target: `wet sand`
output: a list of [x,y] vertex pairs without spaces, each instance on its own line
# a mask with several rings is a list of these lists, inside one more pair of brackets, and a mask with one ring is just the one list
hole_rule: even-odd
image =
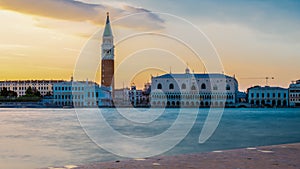
[[183,155],[171,156],[154,157],[145,159],[135,159],[122,161],[106,162],[91,164],[83,166],[72,166],[72,165],[61,167],[60,168],[92,169],[153,169],[181,169],[185,168],[192,169],[300,169],[300,143],[295,144],[289,144],[270,146],[251,148],[238,149],[234,150],[218,151],[204,153]]

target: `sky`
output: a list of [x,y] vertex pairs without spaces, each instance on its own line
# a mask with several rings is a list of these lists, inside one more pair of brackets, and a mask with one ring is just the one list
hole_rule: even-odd
[[[283,1],[279,0],[230,0],[226,1],[216,0],[189,0],[185,1],[175,0],[154,1],[144,0],[106,1],[92,0],[0,0],[0,80],[49,79],[62,79],[69,80],[82,59],[88,71],[89,65],[97,66],[100,61],[100,54],[101,36],[106,17],[106,12],[110,12],[111,22],[115,40],[116,54],[116,87],[129,86],[133,83],[140,87],[154,76],[164,73],[183,73],[186,66],[196,73],[210,72],[215,73],[224,73],[231,76],[235,75],[239,82],[239,88],[243,91],[254,85],[266,85],[264,77],[274,77],[274,80],[269,80],[269,85],[274,86],[288,87],[291,81],[300,79],[300,2],[296,0]],[[100,71],[94,71],[94,77],[84,77],[100,82]],[[86,53],[94,53],[90,58]]]

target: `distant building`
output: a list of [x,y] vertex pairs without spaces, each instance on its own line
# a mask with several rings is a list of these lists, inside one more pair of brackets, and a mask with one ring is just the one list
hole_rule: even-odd
[[0,81],[0,92],[3,88],[7,88],[7,90],[10,90],[15,92],[18,94],[18,98],[20,96],[24,96],[27,89],[30,87],[39,91],[42,96],[49,95],[49,94],[52,95],[53,93],[53,85],[56,83],[65,82],[62,80],[18,80],[14,81]]
[[227,76],[223,74],[191,74],[187,68],[185,74],[166,74],[156,77],[152,77],[151,92],[151,106],[154,107],[210,107],[208,106],[220,107],[227,106],[235,104],[237,100],[238,84],[237,80],[233,77]]
[[114,105],[118,107],[119,106],[129,106],[131,105],[130,100],[130,95],[129,97],[130,89],[131,88],[124,88],[120,89],[115,89],[114,92],[114,97],[113,102],[114,100]]
[[248,99],[247,97],[247,93],[245,92],[238,92],[237,95],[237,99],[238,103],[246,103]]
[[283,88],[279,87],[273,87],[267,86],[263,87],[259,86],[255,86],[248,89],[248,101],[251,105],[259,107],[288,107],[288,89]]
[[86,82],[70,81],[68,82],[63,82],[54,84],[53,89],[54,104],[58,106],[62,106],[87,107],[108,107],[112,106],[112,103],[111,94],[108,88],[101,87],[97,84],[93,82]]
[[300,107],[300,80],[297,80],[294,84],[294,81],[291,85],[290,83],[289,90],[289,103],[291,107]]
[[114,104],[116,107],[120,107],[124,106],[129,107],[129,106],[138,107],[148,107],[149,105],[149,99],[151,91],[151,84],[149,83],[145,83],[143,90],[138,90],[134,85],[129,88],[115,89],[114,92]]
[[145,95],[150,95],[151,93],[151,83],[147,82],[149,83],[145,83],[144,86],[143,91]]
[[143,100],[143,90],[138,90],[137,91],[136,86],[131,86],[131,90],[129,92],[129,98],[132,105],[132,106],[136,107],[142,104]]
[[150,106],[150,102],[151,90],[151,83],[145,83],[144,86],[144,88],[142,92],[143,96],[143,105],[148,106]]

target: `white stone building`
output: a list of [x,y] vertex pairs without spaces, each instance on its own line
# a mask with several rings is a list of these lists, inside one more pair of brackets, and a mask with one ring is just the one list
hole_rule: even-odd
[[112,106],[112,102],[111,93],[108,88],[102,87],[101,87],[97,84],[93,82],[86,82],[70,81],[68,82],[63,82],[54,84],[53,88],[53,92],[54,102],[57,106],[61,106],[88,107],[108,107]]
[[120,89],[115,89],[114,92],[114,99],[113,99],[115,107],[116,106],[127,106],[131,105],[130,102],[130,95],[129,97],[130,89],[128,88],[124,88]]
[[283,88],[279,87],[273,87],[267,86],[263,87],[259,86],[255,86],[248,89],[248,101],[252,106],[263,107],[288,107],[288,89]]
[[152,107],[210,107],[208,106],[218,107],[231,106],[235,104],[237,100],[238,84],[237,80],[233,77],[227,76],[223,74],[191,74],[187,68],[185,74],[165,74],[161,76],[152,77],[151,92],[151,97],[150,101]]
[[14,81],[0,81],[0,92],[3,88],[7,88],[7,90],[10,90],[15,92],[18,94],[18,98],[20,96],[24,96],[26,91],[29,87],[29,86],[34,89],[37,89],[41,94],[43,96],[47,95],[47,93],[53,94],[53,84],[61,82],[63,82],[63,80],[18,80]]
[[289,101],[290,107],[300,107],[300,80],[297,80],[294,84],[294,81],[291,85],[290,83],[289,90]]

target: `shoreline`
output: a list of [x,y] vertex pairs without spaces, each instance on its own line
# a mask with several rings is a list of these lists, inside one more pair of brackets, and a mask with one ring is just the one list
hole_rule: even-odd
[[130,105],[126,105],[108,106],[96,106],[92,107],[88,106],[77,107],[71,106],[60,106],[53,104],[49,104],[41,102],[0,102],[0,109],[3,108],[64,108],[68,109],[81,108],[159,108],[157,109],[164,108],[170,109],[183,108],[195,108],[199,109],[212,108],[225,108],[223,109],[231,108],[235,109],[244,108],[271,108],[269,109],[276,108],[280,108],[278,109],[285,108],[289,108],[293,109],[296,108],[300,108],[300,107],[289,107],[291,106],[284,107],[286,106],[280,107],[260,107],[248,105],[249,106],[239,106],[238,104],[230,106],[220,107],[216,106],[208,106],[200,107],[194,106],[196,107],[191,106],[187,106],[179,107],[181,106],[171,107],[161,107],[145,105],[140,105],[133,107],[135,106]]
[[79,107],[65,106],[47,105],[39,104],[28,102],[20,102],[12,104],[1,103],[0,101],[0,109],[3,108],[9,109],[10,107],[11,109],[18,108],[27,108],[46,109],[74,109],[97,108],[144,108],[165,109],[176,109],[180,108],[195,109],[205,109],[214,108],[233,109],[299,109],[300,107],[158,107],[140,106],[136,107],[128,106],[118,106],[120,107],[110,106],[92,107]]
[[[273,145],[269,146],[253,147],[246,148],[220,151],[216,151],[203,153],[187,154],[171,156],[160,156],[142,159],[131,159],[122,161],[98,162],[92,164],[80,165],[77,166],[73,165],[67,165],[63,167],[57,167],[63,169],[71,169],[69,168],[78,169],[130,169],[134,168],[145,169],[151,168],[160,169],[170,168],[175,169],[181,169],[185,168],[194,169],[207,169],[211,168],[216,169],[230,168],[235,169],[282,169],[282,168],[289,169],[296,169],[300,168],[300,143],[292,143],[290,144]],[[48,169],[55,169],[56,167],[48,167]]]

